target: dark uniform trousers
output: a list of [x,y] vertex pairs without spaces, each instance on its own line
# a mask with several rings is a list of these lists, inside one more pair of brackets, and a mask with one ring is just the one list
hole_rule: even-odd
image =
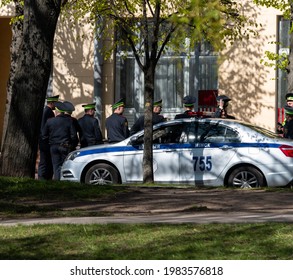
[[61,175],[60,173],[62,164],[68,153],[75,149],[77,145],[78,141],[77,133],[70,115],[61,114],[56,117],[48,120],[44,128],[42,135],[44,140],[49,139],[51,157],[53,166],[54,176],[54,180],[60,180]]
[[[40,156],[38,168],[38,179],[43,180],[52,180],[53,174],[53,169],[50,151],[50,146],[48,142],[48,140],[43,140],[40,134],[39,145],[39,150]],[[48,119],[56,117],[55,116],[53,111],[50,107],[46,106],[44,109],[42,118],[41,127],[41,133]]]
[[61,174],[61,167],[67,155],[72,151],[71,147],[58,144],[55,144],[51,145],[50,149],[52,160],[54,176],[55,181],[56,180],[60,180]]
[[40,140],[39,142],[39,146],[40,158],[38,168],[38,179],[41,180],[52,180],[53,174],[53,169],[49,143],[46,141]]

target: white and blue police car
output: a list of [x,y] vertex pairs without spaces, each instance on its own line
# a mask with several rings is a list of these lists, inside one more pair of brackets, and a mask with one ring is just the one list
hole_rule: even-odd
[[[196,118],[189,119],[178,119],[157,124],[153,128],[153,161],[154,179],[156,183],[166,183],[191,184],[197,186],[227,186],[243,188],[252,188],[266,186],[273,187],[290,185],[293,178],[293,142],[263,128],[236,120],[207,118],[200,119]],[[143,155],[144,143],[143,138],[144,132],[143,130],[121,142],[112,145],[106,144],[98,145],[80,149],[70,153],[64,162],[61,171],[61,179],[70,181],[96,185],[127,183],[138,183],[143,181]]]

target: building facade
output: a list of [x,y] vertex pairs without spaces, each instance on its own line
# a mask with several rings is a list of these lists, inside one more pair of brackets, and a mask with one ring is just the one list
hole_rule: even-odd
[[[197,109],[201,110],[205,107],[213,106],[213,96],[220,94],[228,95],[232,99],[230,113],[239,119],[274,130],[276,126],[278,107],[283,106],[286,92],[286,86],[283,74],[270,67],[266,67],[260,62],[266,51],[276,52],[277,44],[270,44],[281,38],[284,42],[288,39],[286,35],[286,22],[282,21],[279,12],[270,8],[257,8],[247,0],[244,9],[262,25],[257,28],[259,36],[229,45],[220,55],[216,55],[207,44],[202,44],[196,47],[191,56],[166,53],[159,62],[156,75],[155,99],[163,99],[163,109],[162,114],[169,119],[182,110],[182,96],[191,95],[197,96]],[[111,44],[111,40],[105,40],[99,43],[95,38],[95,31],[88,24],[80,24],[73,30],[69,27],[69,23],[60,20],[58,24],[55,39],[52,77],[48,86],[48,95],[60,94],[61,99],[70,101],[76,106],[75,117],[80,117],[83,113],[82,103],[97,102],[97,116],[106,137],[105,120],[112,112],[111,105],[123,96],[126,101],[126,108],[125,113],[129,121],[129,127],[143,112],[144,105],[143,94],[143,83],[142,74],[129,50],[119,49],[106,61],[99,52],[100,47]],[[13,13],[13,9],[1,8],[0,13],[0,60],[2,70],[0,76],[0,133],[2,134],[3,119],[6,99],[6,87],[9,71],[9,51],[11,36],[9,21]],[[122,58],[121,52],[127,53],[126,60]]]

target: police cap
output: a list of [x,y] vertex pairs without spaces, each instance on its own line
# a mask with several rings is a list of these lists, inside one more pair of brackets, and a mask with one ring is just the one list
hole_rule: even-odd
[[158,106],[162,107],[162,99],[158,100],[154,102],[153,101],[153,106]]
[[55,95],[57,96],[47,96],[46,98],[48,103],[49,102],[57,102],[59,98],[59,95]]
[[189,107],[193,106],[196,101],[196,98],[192,96],[185,96],[183,99],[183,104],[185,107]]
[[67,112],[67,108],[65,104],[62,102],[58,101],[56,102],[55,103],[55,108],[57,111],[62,113]]
[[71,102],[67,101],[64,101],[63,104],[64,104],[66,108],[66,112],[71,112],[75,111],[75,107],[74,106]]
[[224,95],[221,95],[217,96],[216,100],[218,101],[223,100],[225,102],[227,102],[231,100],[228,96]]
[[291,115],[293,115],[293,107],[291,107],[287,105],[284,107],[284,109],[286,114]]
[[293,93],[287,93],[286,96],[286,101],[293,101]]
[[115,109],[122,106],[125,106],[123,97],[122,99],[121,99],[112,105],[112,108]]
[[93,102],[95,103],[85,104],[81,106],[86,110],[94,109],[95,111],[96,103],[97,102]]

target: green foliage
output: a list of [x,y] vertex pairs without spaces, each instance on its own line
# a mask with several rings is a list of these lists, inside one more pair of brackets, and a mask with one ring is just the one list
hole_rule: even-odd
[[[0,8],[8,5],[13,5],[14,2],[16,2],[16,0],[4,0],[0,1]],[[18,15],[16,16],[15,16],[11,18],[11,22],[9,23],[13,24],[20,20],[21,21],[23,21],[24,17],[23,15]],[[18,2],[23,8],[24,4],[24,0],[19,0]]]
[[290,5],[293,3],[292,0],[253,0],[253,1],[256,5],[263,6],[269,8],[271,7],[281,11],[285,19],[290,19],[291,17],[291,10]]
[[[267,51],[265,53],[265,58],[261,59],[261,63],[266,66],[270,67],[274,67],[274,70],[279,69],[286,72],[289,64],[289,61],[288,54],[284,53],[278,54],[273,52]],[[283,15],[284,19],[291,19],[292,17],[291,6],[293,2],[292,0],[254,0],[253,2],[257,5],[266,7],[267,8],[274,8],[280,11]],[[293,27],[293,26],[291,26],[290,31],[292,37]],[[272,43],[279,44],[279,42],[278,42],[274,42]]]
[[89,23],[98,28],[97,36],[100,38],[113,38],[113,30],[120,30],[121,32],[115,39],[112,45],[105,46],[104,53],[109,56],[119,43],[120,46],[131,46],[137,61],[142,54],[148,56],[153,50],[152,57],[158,60],[161,54],[171,49],[176,52],[188,51],[194,49],[194,45],[203,40],[207,41],[213,46],[215,50],[220,50],[229,42],[233,43],[237,39],[247,38],[252,35],[255,36],[255,31],[252,27],[255,23],[239,13],[242,8],[241,4],[227,0],[189,0],[185,1],[175,0],[144,0],[108,1],[104,0],[98,1],[92,1],[79,0],[73,2],[69,1],[67,5],[64,9],[64,14],[70,19],[73,24],[81,18],[87,18]]
[[270,67],[274,67],[275,71],[277,69],[283,70],[281,71],[286,71],[287,68],[289,64],[289,60],[287,54],[283,53],[281,54],[277,54],[273,52],[267,51],[265,51],[265,58],[263,59],[261,59],[261,63],[266,66]]

